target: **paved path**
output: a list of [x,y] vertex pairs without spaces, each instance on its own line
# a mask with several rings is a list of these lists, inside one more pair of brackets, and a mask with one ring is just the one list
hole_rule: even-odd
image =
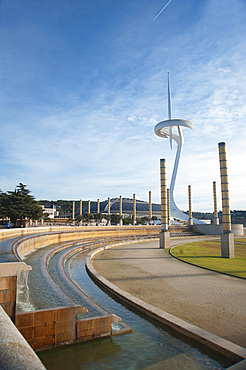
[[[149,303],[171,314],[242,346],[246,348],[246,280],[235,278],[198,268],[179,261],[169,256],[167,252],[159,247],[159,241],[149,241],[145,242],[114,247],[96,255],[93,261],[93,265],[100,274],[124,290]],[[172,245],[182,244],[182,240],[171,240]]]

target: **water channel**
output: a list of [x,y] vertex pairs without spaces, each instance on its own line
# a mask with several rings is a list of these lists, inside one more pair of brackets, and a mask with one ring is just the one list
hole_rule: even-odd
[[[219,358],[213,359],[194,346],[183,341],[128,309],[113,299],[94,284],[87,274],[85,267],[85,260],[86,252],[76,252],[67,259],[63,259],[69,249],[64,249],[48,257],[49,253],[60,245],[56,245],[40,249],[26,256],[25,262],[33,267],[28,279],[29,289],[29,301],[24,297],[23,292],[18,296],[18,307],[19,311],[48,308],[74,304],[59,291],[58,287],[47,279],[47,273],[44,268],[45,260],[49,273],[57,284],[61,284],[61,288],[64,292],[69,293],[69,297],[77,304],[87,307],[89,316],[104,314],[105,310],[120,316],[124,322],[133,329],[132,333],[94,340],[44,351],[37,353],[48,370],[77,369],[153,369],[221,369],[230,365]],[[63,263],[65,271],[89,296],[103,308],[98,310],[98,306],[80,296],[79,291],[73,290],[61,267]],[[71,245],[70,249],[75,248]]]

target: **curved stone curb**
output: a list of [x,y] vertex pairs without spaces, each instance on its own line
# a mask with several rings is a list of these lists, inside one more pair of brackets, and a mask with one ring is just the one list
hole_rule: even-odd
[[86,258],[86,267],[89,274],[98,284],[104,288],[121,301],[139,312],[156,321],[169,327],[175,331],[189,338],[194,340],[200,344],[219,353],[234,362],[240,361],[246,358],[246,349],[229,341],[211,333],[174,316],[139,299],[129,293],[124,291],[106,279],[97,272],[92,265],[91,261],[96,254],[119,244],[118,244],[108,246],[99,248],[89,253]]
[[191,262],[186,261],[176,256],[171,252],[173,248],[177,247],[184,244],[182,244],[174,246],[169,249],[169,254],[174,258],[184,263],[206,270],[214,272],[225,275],[227,276],[241,279],[246,280],[246,278],[241,276],[235,275],[220,271],[206,267],[201,266]]

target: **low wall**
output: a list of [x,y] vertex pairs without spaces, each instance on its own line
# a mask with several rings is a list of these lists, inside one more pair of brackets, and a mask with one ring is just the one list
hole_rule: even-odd
[[206,235],[221,235],[223,231],[223,227],[221,223],[221,225],[203,224],[195,224],[191,226],[193,231]]
[[16,315],[15,325],[30,345],[35,350],[40,350],[45,348],[49,348],[64,344],[69,344],[76,341],[82,341],[94,338],[109,336],[112,334],[112,323],[121,319],[114,315],[94,317],[85,319],[78,319],[77,315],[88,311],[83,306],[69,306],[67,307],[61,307],[53,309],[41,310],[30,312],[21,313]]
[[129,232],[133,234],[137,234],[144,230],[146,234],[150,233],[151,234],[160,232],[160,226],[153,225],[135,226],[130,225],[121,227],[117,226],[88,226],[90,227],[82,226],[58,226],[46,227],[24,228],[0,229],[0,240],[2,240],[19,236],[27,236],[31,234],[52,233],[72,232],[91,233],[96,233],[98,235],[99,232],[107,231],[116,234],[120,233],[120,234]]
[[[218,225],[213,225],[207,224],[201,225],[203,224],[194,224],[191,229],[202,234],[209,235],[221,235],[223,232],[223,226],[222,224]],[[243,236],[244,234],[243,224],[233,224],[231,225],[232,229],[232,233],[236,236]]]
[[0,365],[1,369],[18,369],[37,370],[41,370],[46,369],[30,346],[26,341],[21,334],[14,325],[13,323],[2,307],[0,305],[0,320],[1,324],[0,337]]
[[57,243],[68,241],[79,240],[105,238],[123,237],[146,236],[150,236],[157,235],[159,230],[155,227],[143,226],[139,226],[135,227],[133,226],[131,227],[101,227],[79,228],[79,230],[70,228],[69,231],[62,231],[63,228],[59,228],[51,233],[44,233],[44,228],[41,235],[36,235],[28,236],[19,241],[15,242],[13,246],[13,250],[17,258],[21,260],[24,255],[29,252],[42,246]]

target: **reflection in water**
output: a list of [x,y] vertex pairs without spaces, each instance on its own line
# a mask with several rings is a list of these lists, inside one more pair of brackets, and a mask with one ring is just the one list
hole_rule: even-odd
[[[112,338],[105,338],[101,339],[93,340],[83,343],[82,345],[80,344],[71,345],[66,347],[60,347],[52,351],[48,351],[38,354],[45,365],[49,369],[86,369],[93,368],[98,369],[102,360],[109,361],[108,359],[112,358],[122,351],[121,346],[116,343]],[[111,367],[105,367],[106,369]]]

